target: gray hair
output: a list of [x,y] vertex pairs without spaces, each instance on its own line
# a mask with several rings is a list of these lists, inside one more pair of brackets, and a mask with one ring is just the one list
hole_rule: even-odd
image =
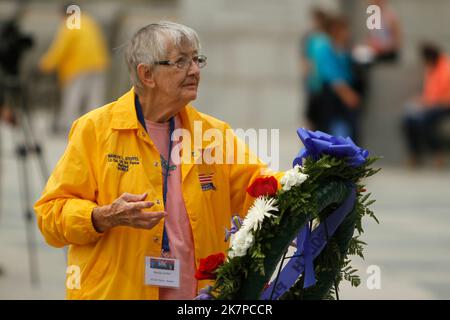
[[168,46],[172,44],[175,48],[179,48],[184,45],[188,45],[198,51],[200,50],[200,44],[198,34],[192,29],[184,25],[167,21],[163,21],[150,24],[142,28],[135,33],[128,45],[125,55],[126,62],[129,70],[132,85],[138,90],[143,88],[137,73],[137,66],[142,63],[150,66],[156,62],[167,58],[168,51]]

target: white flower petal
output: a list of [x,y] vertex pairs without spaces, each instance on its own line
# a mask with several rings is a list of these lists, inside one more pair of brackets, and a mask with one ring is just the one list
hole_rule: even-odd
[[248,213],[242,224],[241,228],[236,232],[231,240],[231,249],[229,252],[229,257],[232,258],[236,256],[244,256],[249,248],[253,245],[254,241],[254,237],[253,232],[256,232],[261,226],[263,221],[266,217],[269,218],[274,215],[269,212],[274,211],[278,211],[278,208],[276,206],[276,199],[263,197],[258,197],[255,201],[252,207],[250,208]]
[[302,169],[300,166],[296,165],[293,169],[286,171],[280,182],[282,186],[282,190],[287,191],[289,191],[292,187],[297,186],[298,186],[304,182],[308,177],[307,175],[302,173]]

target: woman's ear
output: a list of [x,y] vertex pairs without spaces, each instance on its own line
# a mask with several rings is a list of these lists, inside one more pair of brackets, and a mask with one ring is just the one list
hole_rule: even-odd
[[154,75],[153,71],[149,65],[140,63],[137,67],[137,74],[139,79],[142,84],[146,87],[154,88],[155,86]]

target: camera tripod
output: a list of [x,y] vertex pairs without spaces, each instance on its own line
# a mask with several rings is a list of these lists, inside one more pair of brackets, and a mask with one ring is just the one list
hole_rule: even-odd
[[5,83],[6,95],[9,105],[12,109],[15,120],[14,126],[17,132],[14,132],[15,151],[18,162],[18,171],[20,199],[26,228],[26,239],[28,255],[29,268],[31,284],[35,286],[39,284],[39,277],[37,255],[36,236],[35,238],[36,227],[34,221],[30,183],[29,177],[30,177],[29,165],[30,155],[35,154],[37,158],[42,177],[45,183],[49,175],[46,163],[43,157],[41,146],[32,130],[29,119],[29,114],[26,88],[17,77],[12,77],[5,79]]

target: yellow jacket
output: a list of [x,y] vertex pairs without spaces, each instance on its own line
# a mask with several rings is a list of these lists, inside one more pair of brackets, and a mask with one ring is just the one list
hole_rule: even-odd
[[65,20],[60,26],[57,35],[49,49],[41,59],[39,65],[40,69],[45,72],[57,71],[61,84],[65,84],[80,73],[92,71],[103,71],[108,67],[109,61],[109,56],[104,38],[100,29],[95,22],[87,14],[82,14],[81,19],[81,29],[67,29]]
[[[160,256],[163,228],[163,220],[151,230],[136,229],[129,227],[116,227],[102,234],[96,232],[91,221],[91,212],[95,207],[110,204],[124,192],[139,194],[148,192],[147,199],[156,203],[149,211],[163,211],[162,177],[159,153],[137,118],[134,102],[134,93],[133,89],[116,101],[83,116],[73,124],[67,148],[59,161],[35,207],[39,227],[48,244],[57,247],[69,245],[68,266],[78,266],[81,271],[81,289],[67,289],[67,299],[158,299],[158,289],[144,285],[144,256]],[[194,159],[181,163],[182,191],[193,233],[196,266],[200,259],[217,252],[226,252],[229,244],[224,242],[224,229],[230,227],[230,219],[235,212],[244,217],[253,199],[246,193],[246,188],[256,176],[268,173],[266,166],[258,160],[256,164],[194,164],[197,156],[211,144],[207,141],[192,147]],[[180,113],[181,122],[194,138],[193,121],[201,121],[203,131],[214,127],[223,133],[230,127],[225,123],[197,111],[189,104]],[[213,180],[216,190],[202,191],[198,174],[214,172]],[[128,171],[118,170],[118,164],[110,159],[132,157],[134,164],[129,163]],[[234,141],[244,147],[247,157],[250,151],[240,140],[233,136]],[[202,288],[208,282],[200,281],[198,287]]]

